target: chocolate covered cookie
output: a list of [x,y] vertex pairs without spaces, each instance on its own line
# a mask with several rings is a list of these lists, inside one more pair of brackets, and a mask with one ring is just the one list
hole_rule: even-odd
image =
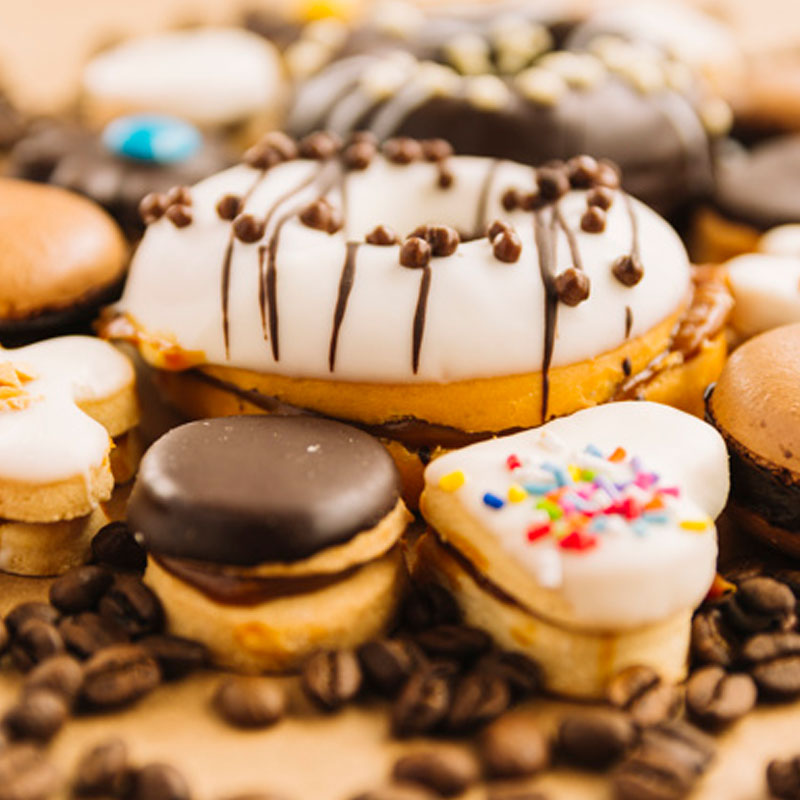
[[173,632],[206,642],[218,663],[244,672],[293,668],[315,649],[355,645],[381,632],[392,618],[403,582],[403,562],[397,543],[410,517],[399,497],[399,478],[391,458],[375,439],[346,425],[311,417],[241,416],[190,423],[168,432],[146,452],[129,505],[129,523],[149,549],[150,559],[146,577],[165,602]]

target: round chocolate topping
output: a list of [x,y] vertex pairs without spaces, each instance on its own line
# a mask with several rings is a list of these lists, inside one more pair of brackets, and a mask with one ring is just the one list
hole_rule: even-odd
[[128,506],[128,521],[154,554],[238,566],[252,566],[269,562],[295,562],[309,557],[375,526],[396,504],[399,498],[399,477],[391,457],[375,438],[343,424],[311,417],[286,417],[253,415],[196,421],[173,429],[156,442],[146,453]]
[[717,171],[716,206],[728,217],[763,230],[779,225],[800,222],[800,135],[790,135],[773,139],[760,144],[748,152],[733,146],[728,154],[720,160]]

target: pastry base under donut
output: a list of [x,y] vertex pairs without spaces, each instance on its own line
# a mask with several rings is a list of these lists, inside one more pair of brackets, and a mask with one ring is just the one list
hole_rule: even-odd
[[254,605],[225,605],[214,600],[169,572],[153,559],[149,559],[145,580],[162,600],[167,614],[168,627],[171,633],[200,641],[208,647],[216,666],[244,673],[279,672],[297,669],[313,651],[326,648],[353,647],[386,631],[393,619],[406,581],[405,566],[400,548],[396,547],[381,558],[364,565],[353,574],[317,591],[275,599]]
[[692,225],[689,240],[689,250],[693,262],[699,264],[722,263],[736,256],[756,250],[762,231],[753,226],[727,218],[717,211],[705,206],[696,213]]
[[0,570],[13,574],[40,577],[60,575],[72,568],[86,563],[89,557],[91,540],[98,530],[110,521],[107,510],[100,506],[87,516],[65,521],[46,523],[30,523],[0,520]]
[[126,483],[133,479],[144,451],[144,443],[140,432],[137,427],[114,438],[114,446],[110,454],[110,464],[116,485]]
[[535,616],[520,606],[483,586],[444,548],[437,543],[435,535],[427,534],[420,540],[416,555],[415,575],[439,583],[451,592],[460,606],[466,623],[487,630],[501,647],[525,653],[540,665],[546,690],[558,695],[585,700],[603,698],[608,681],[622,669],[635,665],[651,666],[668,682],[677,682],[685,678],[690,634],[691,608],[653,625],[623,632],[582,631],[559,626],[545,617]]

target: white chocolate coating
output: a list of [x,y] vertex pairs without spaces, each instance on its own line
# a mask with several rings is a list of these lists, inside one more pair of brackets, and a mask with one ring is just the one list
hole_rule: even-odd
[[[263,172],[241,165],[202,181],[191,190],[193,223],[178,229],[165,217],[150,226],[135,256],[124,295],[117,306],[148,334],[164,336],[188,351],[202,351],[207,362],[291,376],[379,382],[443,382],[541,371],[543,365],[546,297],[532,212],[504,212],[500,198],[509,187],[529,192],[534,185],[533,169],[515,163],[459,156],[447,160],[455,180],[448,190],[438,187],[436,165],[420,162],[399,167],[379,157],[365,170],[345,173],[337,184],[337,164],[297,160]],[[573,308],[559,303],[552,366],[575,363],[621,346],[626,336],[626,308],[630,308],[631,338],[642,335],[676,311],[689,295],[689,262],[679,238],[665,221],[643,205],[616,192],[603,234],[581,232],[580,219],[586,208],[586,191],[570,191],[560,202],[561,214],[574,237],[583,267],[592,282],[588,300]],[[400,266],[398,246],[365,245],[364,238],[379,223],[390,226],[403,238],[420,224],[445,224],[480,238],[462,242],[453,255],[430,260],[430,286],[417,372],[412,369],[412,338],[423,270]],[[220,219],[214,207],[225,194],[248,195],[245,212],[268,222],[263,239],[250,245],[231,238],[231,223]],[[303,226],[296,214],[326,190],[331,204],[343,210],[344,228],[333,235]],[[486,226],[499,217],[514,225],[523,245],[519,261],[509,264],[498,261],[485,234]],[[329,353],[347,242],[357,242],[352,286],[340,325],[334,370],[330,368]],[[275,329],[279,336],[279,359],[274,358],[275,341],[265,320],[273,315],[259,292],[275,230],[280,234],[275,259]],[[614,260],[631,252],[635,226],[645,275],[635,287],[625,287],[611,273]],[[229,351],[226,355],[221,288],[226,249],[233,240],[228,301]],[[555,274],[572,265],[568,236],[556,227]],[[545,224],[550,226],[552,206],[540,213]]]
[[[617,630],[649,624],[699,604],[709,588],[715,573],[717,545],[712,519],[722,511],[728,492],[727,454],[723,440],[712,427],[689,415],[663,405],[644,402],[623,402],[594,407],[551,422],[535,430],[474,445],[435,459],[425,471],[424,510],[427,495],[446,495],[499,544],[504,554],[523,570],[530,582],[556,593],[566,603],[571,621],[581,626]],[[631,521],[618,513],[601,515],[605,529],[595,533],[597,544],[585,550],[563,549],[552,535],[529,541],[526,530],[542,523],[542,513],[529,498],[514,502],[507,498],[510,485],[541,480],[541,463],[572,464],[611,474],[611,482],[628,481],[629,472],[625,464],[611,464],[586,454],[588,444],[598,448],[606,459],[618,446],[641,459],[645,470],[657,472],[660,486],[679,487],[678,497],[665,496],[661,519],[650,523],[646,514]],[[439,481],[458,470],[463,473],[464,483],[448,492]],[[492,508],[483,501],[487,490],[505,501],[501,509]],[[702,530],[686,530],[679,523],[686,520],[708,522]],[[523,464],[519,469],[508,469],[507,458],[514,453]],[[427,515],[434,528],[444,523]]]
[[107,342],[84,336],[66,336],[10,350],[0,349],[0,363],[8,361],[35,377],[24,383],[24,391],[31,399],[24,408],[0,410],[0,480],[42,485],[89,474],[91,469],[101,466],[111,447],[111,440],[105,428],[82,411],[77,405],[109,397],[133,381],[133,368],[128,359]]
[[760,253],[737,256],[727,264],[730,288],[734,298],[734,306],[731,318],[731,324],[738,334],[747,338],[782,325],[800,322],[800,256],[783,256]]
[[94,58],[84,69],[83,90],[94,100],[130,110],[169,113],[206,127],[237,123],[270,110],[277,100],[281,84],[279,60],[275,48],[263,38],[243,30],[222,28],[200,28],[200,29],[153,34],[126,41]]

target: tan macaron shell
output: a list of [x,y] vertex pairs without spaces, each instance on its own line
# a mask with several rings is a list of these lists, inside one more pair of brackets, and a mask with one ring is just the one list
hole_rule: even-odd
[[120,230],[111,218],[96,205],[80,196],[58,188],[20,180],[0,179],[0,240],[4,243],[0,253],[0,318],[15,320],[22,319],[47,311],[68,308],[114,283],[122,275],[126,261],[126,245]]
[[731,355],[712,394],[709,408],[717,426],[725,436],[758,458],[800,476],[800,323],[775,329],[755,337],[739,348]]

